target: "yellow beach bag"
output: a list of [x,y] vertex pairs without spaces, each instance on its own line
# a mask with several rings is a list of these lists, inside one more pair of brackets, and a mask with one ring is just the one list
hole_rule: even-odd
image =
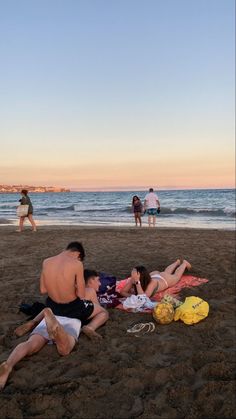
[[192,297],[187,297],[182,305],[175,310],[174,321],[181,320],[186,324],[189,325],[196,323],[197,323],[207,317],[209,312],[209,304],[205,301],[199,297],[191,296]]

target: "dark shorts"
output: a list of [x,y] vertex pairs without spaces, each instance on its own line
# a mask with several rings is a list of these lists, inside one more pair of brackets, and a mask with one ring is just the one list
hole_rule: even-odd
[[54,302],[50,297],[47,297],[46,304],[46,306],[50,308],[54,314],[55,315],[62,316],[70,318],[75,318],[80,320],[83,322],[89,318],[93,312],[94,308],[94,303],[93,305],[92,301],[87,300],[83,300],[79,298],[70,302],[71,303],[62,304]]
[[155,208],[151,208],[147,210],[147,214],[150,215],[154,216],[157,215],[157,209]]

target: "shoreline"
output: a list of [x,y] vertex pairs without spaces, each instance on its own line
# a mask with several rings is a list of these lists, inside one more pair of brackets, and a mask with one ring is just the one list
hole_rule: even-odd
[[[228,232],[235,233],[235,229],[201,227],[185,227],[179,226],[173,227],[163,226],[159,227],[159,226],[149,228],[148,225],[144,225],[140,228],[133,225],[128,226],[120,225],[122,226],[106,225],[90,225],[78,224],[74,225],[62,224],[40,225],[37,224],[37,232],[49,229],[57,230],[58,229],[80,229],[85,230],[87,229],[91,230],[96,229],[100,230],[105,229],[110,230],[108,229],[121,230],[133,230],[140,231],[145,230],[164,231],[169,230],[171,231],[176,230],[180,230],[207,231],[211,231]],[[0,223],[0,229],[7,229],[15,231],[15,229],[18,225],[18,223],[12,224],[14,223],[8,225]],[[27,231],[31,231],[31,225],[25,225],[23,233]]]

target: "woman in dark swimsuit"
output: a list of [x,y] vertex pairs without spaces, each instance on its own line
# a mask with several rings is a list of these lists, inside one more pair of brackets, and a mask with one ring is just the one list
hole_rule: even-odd
[[138,225],[138,221],[141,228],[142,225],[142,222],[141,217],[142,209],[143,209],[141,201],[139,197],[135,195],[132,200],[132,207],[134,215],[136,228]]

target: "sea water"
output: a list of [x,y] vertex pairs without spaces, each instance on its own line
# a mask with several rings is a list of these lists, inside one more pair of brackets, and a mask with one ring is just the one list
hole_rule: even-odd
[[[38,225],[84,225],[117,226],[130,226],[134,225],[134,221],[131,204],[133,195],[138,195],[143,202],[147,191],[142,191],[134,190],[132,191],[98,192],[41,193],[33,193],[29,194],[34,208],[34,217]],[[157,226],[164,227],[178,227],[222,229],[233,230],[235,227],[235,189],[205,189],[203,190],[163,190],[157,191],[161,207],[161,211],[157,218]],[[16,209],[19,203],[20,194],[5,194],[0,194],[0,225],[15,224],[18,222],[16,215]],[[147,215],[142,216],[143,226],[147,226]]]

